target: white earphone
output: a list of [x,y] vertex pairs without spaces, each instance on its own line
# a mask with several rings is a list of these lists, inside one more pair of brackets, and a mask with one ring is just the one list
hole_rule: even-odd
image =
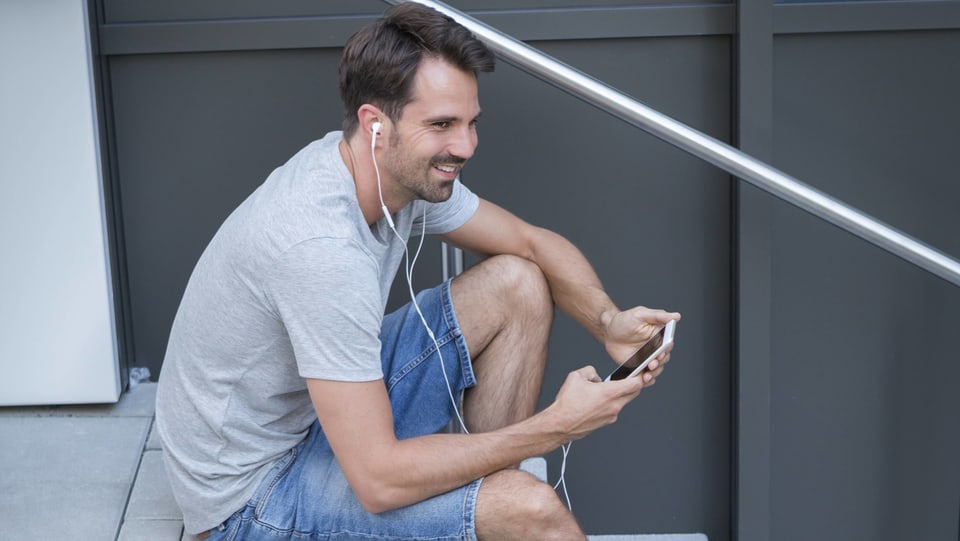
[[458,405],[457,401],[454,397],[451,386],[445,367],[439,344],[432,330],[425,320],[416,298],[412,284],[412,273],[424,241],[426,220],[426,206],[422,219],[422,228],[419,245],[416,252],[411,261],[406,243],[395,227],[390,213],[383,199],[380,171],[376,159],[375,151],[376,139],[382,126],[378,120],[371,125],[371,157],[376,175],[378,191],[382,210],[387,223],[394,234],[403,244],[406,263],[406,276],[410,298],[424,328],[434,344],[439,360],[451,403],[463,433],[469,433]]
[[382,125],[380,121],[375,121],[371,126],[371,155],[377,178],[378,192],[381,204],[381,209],[383,212],[385,218],[391,229],[395,229],[392,217],[383,199],[379,168],[376,161],[375,152],[376,139],[379,134],[379,131]]

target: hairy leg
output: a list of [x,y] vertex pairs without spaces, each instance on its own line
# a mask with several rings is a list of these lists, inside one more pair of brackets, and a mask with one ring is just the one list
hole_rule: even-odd
[[563,504],[551,487],[525,472],[517,470],[503,470],[485,478],[478,493],[476,512],[476,530],[479,541],[502,540],[583,541],[587,539],[573,516]]
[[535,411],[540,392],[547,355],[547,344],[553,316],[553,306],[548,285],[540,270],[535,264],[515,256],[497,256],[484,261],[468,270],[453,281],[451,293],[458,320],[467,342],[477,379],[477,386],[466,391],[464,398],[465,421],[469,430],[477,432],[488,431],[517,422],[532,415]]

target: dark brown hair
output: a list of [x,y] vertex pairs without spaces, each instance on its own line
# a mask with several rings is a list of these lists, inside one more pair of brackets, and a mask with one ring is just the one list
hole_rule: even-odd
[[394,121],[398,120],[404,106],[412,100],[412,82],[421,59],[427,57],[439,58],[467,72],[490,72],[494,70],[495,58],[491,51],[470,32],[450,18],[430,8],[414,3],[405,3],[390,7],[382,18],[356,32],[346,43],[339,67],[340,93],[345,109],[343,128],[345,137],[350,137],[358,126],[357,110],[364,104],[369,103],[377,106]]

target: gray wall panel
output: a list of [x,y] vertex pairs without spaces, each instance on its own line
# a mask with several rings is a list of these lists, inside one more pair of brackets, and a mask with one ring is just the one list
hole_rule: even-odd
[[783,36],[776,39],[775,82],[775,164],[789,173],[946,252],[960,255],[960,239],[949,226],[956,227],[956,199],[947,196],[954,193],[957,175],[948,166],[960,143],[960,109],[956,98],[960,93],[960,31],[911,32]]
[[[374,0],[208,0],[201,2],[186,0],[168,0],[161,2],[150,0],[103,0],[106,23],[156,21],[181,21],[240,18],[293,17],[368,14],[379,14],[389,5],[385,2]],[[580,0],[447,0],[447,4],[462,10],[506,10],[580,8],[585,4]],[[604,0],[603,5],[609,7],[619,6],[689,4],[683,0]],[[723,0],[704,0],[698,4],[729,4]]]
[[[770,539],[771,523],[770,511],[771,387],[770,337],[771,277],[769,261],[772,247],[770,231],[770,196],[744,181],[736,185],[734,220],[737,227],[732,249],[735,253],[733,317],[734,395],[735,457],[733,464],[734,494],[732,538],[741,541],[766,541]],[[736,102],[734,132],[738,148],[760,160],[769,161],[772,155],[773,107],[772,71],[773,67],[772,4],[760,2],[742,2],[737,7],[738,29],[735,41]]]
[[[960,370],[956,348],[947,341],[960,323],[960,290],[795,209],[779,204],[774,222],[773,287],[773,448],[772,511],[775,539],[843,539],[847,540],[952,539],[957,537],[957,504],[960,499],[960,426],[955,422],[960,400],[954,389]],[[775,160],[779,167],[956,256],[960,254],[957,207],[960,197],[953,162],[960,138],[960,109],[954,97],[960,94],[960,76],[947,68],[960,54],[960,32],[902,33],[894,34],[851,34],[781,37],[775,43]]]
[[150,367],[154,375],[158,374],[170,326],[187,278],[200,254],[222,221],[270,172],[308,142],[322,135],[329,126],[338,127],[342,114],[336,87],[328,81],[339,60],[337,51],[260,52],[130,56],[112,58],[111,66],[116,145],[127,246],[127,256],[136,350],[136,365]]
[[[202,18],[198,20],[147,20],[115,21],[101,27],[102,50],[109,55],[215,51],[225,51],[340,47],[357,28],[372,21],[375,13],[353,14],[337,12],[318,16],[239,18]],[[735,28],[733,7],[725,4],[697,4],[677,6],[641,5],[631,6],[609,6],[573,9],[488,10],[473,13],[481,20],[521,40],[541,40],[602,39],[669,36],[729,35]]]
[[386,4],[375,0],[214,0],[198,2],[187,0],[169,0],[162,2],[147,0],[103,0],[106,23],[161,21],[197,21],[217,19],[227,19],[277,17],[293,17],[368,14],[377,14],[382,12]]

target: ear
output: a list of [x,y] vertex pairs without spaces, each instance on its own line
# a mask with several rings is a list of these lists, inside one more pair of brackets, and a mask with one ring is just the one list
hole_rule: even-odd
[[359,122],[360,130],[370,136],[372,130],[376,122],[380,124],[377,137],[382,137],[387,121],[386,115],[378,108],[371,104],[364,104],[359,108],[357,113]]

